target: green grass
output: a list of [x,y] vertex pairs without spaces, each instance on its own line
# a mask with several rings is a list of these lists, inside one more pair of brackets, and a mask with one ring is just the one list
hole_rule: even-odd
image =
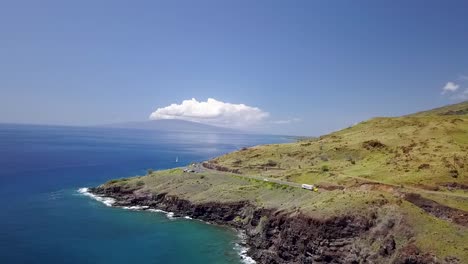
[[[227,154],[211,161],[224,167],[240,170],[242,174],[273,178],[300,183],[312,183],[343,184],[350,181],[343,180],[344,176],[359,177],[388,184],[401,185],[415,188],[436,189],[449,183],[468,184],[468,114],[460,115],[440,115],[449,111],[458,111],[462,109],[468,109],[468,103],[465,103],[408,116],[391,118],[375,118],[337,132],[314,139],[306,139],[295,143],[258,146]],[[373,148],[366,145],[368,141],[375,141],[382,145]],[[453,177],[452,170],[457,172],[457,177]]]
[[448,256],[457,256],[462,261],[459,263],[465,263],[468,259],[468,233],[466,228],[451,224],[451,223],[431,216],[425,213],[422,209],[415,207],[411,204],[405,202],[400,206],[401,210],[405,215],[406,221],[411,223],[412,230],[415,235],[414,240],[417,246],[424,251],[433,253],[442,259]]

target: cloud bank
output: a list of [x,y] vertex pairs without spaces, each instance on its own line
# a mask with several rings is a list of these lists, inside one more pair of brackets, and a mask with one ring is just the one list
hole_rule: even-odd
[[212,98],[208,98],[207,101],[197,101],[194,97],[190,100],[185,100],[180,104],[172,104],[168,106],[156,109],[149,117],[151,120],[172,119],[177,119],[224,126],[239,127],[243,127],[259,123],[260,122],[269,116],[269,112],[265,112],[258,108],[245,105],[246,104],[235,104],[223,102]]

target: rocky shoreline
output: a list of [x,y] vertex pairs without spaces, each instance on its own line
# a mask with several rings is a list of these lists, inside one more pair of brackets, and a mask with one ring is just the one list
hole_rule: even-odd
[[[156,209],[174,213],[174,217],[185,216],[221,225],[233,227],[243,232],[246,236],[246,244],[249,248],[247,254],[258,263],[410,263],[438,263],[435,257],[430,254],[420,252],[416,246],[410,244],[397,248],[396,242],[390,231],[395,223],[383,223],[378,219],[378,215],[370,210],[368,215],[362,216],[348,215],[326,219],[315,218],[297,211],[293,212],[285,212],[271,209],[259,208],[247,202],[217,203],[213,202],[196,204],[164,193],[152,194],[141,189],[125,189],[118,186],[111,186],[107,187],[103,185],[95,188],[89,188],[89,192],[102,197],[109,197],[115,200],[112,206],[138,206],[150,209]],[[373,241],[377,240],[382,241],[380,248],[373,248],[369,245],[368,240]]]

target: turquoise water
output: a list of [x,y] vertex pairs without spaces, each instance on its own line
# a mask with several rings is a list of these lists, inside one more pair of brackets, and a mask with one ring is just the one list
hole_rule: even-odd
[[[0,197],[3,207],[0,214],[0,263],[212,263],[242,263],[236,244],[239,240],[238,235],[232,229],[206,224],[197,220],[179,219],[170,219],[163,213],[133,211],[109,207],[77,192],[79,188],[97,185],[109,179],[144,174],[147,168],[162,169],[180,166],[195,161],[201,161],[246,146],[269,143],[287,142],[287,138],[274,136],[220,134],[207,134],[180,132],[163,132],[111,129],[5,125],[0,125]],[[179,156],[179,163],[174,162]]]

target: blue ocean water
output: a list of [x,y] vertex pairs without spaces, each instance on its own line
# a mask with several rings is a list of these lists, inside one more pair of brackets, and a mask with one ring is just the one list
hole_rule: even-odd
[[[0,125],[0,199],[2,206],[0,213],[0,263],[191,263],[243,263],[234,247],[240,239],[233,230],[193,220],[181,219],[168,219],[163,213],[139,212],[108,207],[77,192],[78,188],[98,185],[110,179],[145,174],[147,168],[163,169],[181,166],[194,161],[200,161],[247,146],[260,144],[285,142],[291,139],[277,136],[176,132],[161,132],[137,130],[17,125]],[[177,156],[180,162],[175,162]]]

